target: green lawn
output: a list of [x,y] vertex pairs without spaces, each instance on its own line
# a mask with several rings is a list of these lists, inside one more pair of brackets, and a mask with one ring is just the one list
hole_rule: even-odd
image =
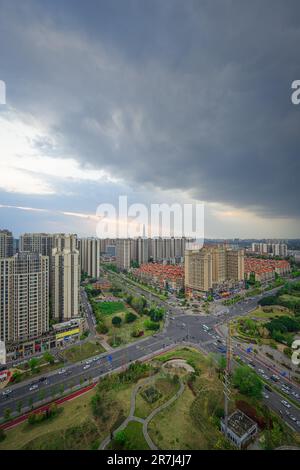
[[130,421],[124,431],[125,437],[125,444],[121,446],[114,440],[111,443],[107,448],[114,450],[122,450],[120,449],[129,450],[149,450],[149,447],[143,435],[142,428],[142,424],[138,422]]
[[116,314],[120,312],[126,311],[126,308],[123,302],[119,301],[112,302],[106,301],[103,301],[99,302],[95,302],[96,315],[98,313],[104,315],[111,315]]
[[[286,308],[278,306],[269,306],[267,307],[259,307],[252,312],[249,313],[248,316],[256,318],[268,319],[272,319],[276,317],[289,315],[290,316],[294,316],[293,312]],[[266,311],[263,310],[265,309]]]
[[92,342],[87,342],[80,345],[77,345],[70,348],[62,352],[62,356],[67,360],[73,363],[83,360],[95,355],[100,354],[106,350],[99,344]]
[[[153,382],[146,384],[137,395],[136,400],[135,416],[143,418],[146,418],[151,412],[153,410],[170,399],[178,391],[180,384],[173,382],[171,376],[161,377],[157,378],[153,377]],[[150,404],[144,397],[143,392],[153,386],[160,396],[157,400]]]

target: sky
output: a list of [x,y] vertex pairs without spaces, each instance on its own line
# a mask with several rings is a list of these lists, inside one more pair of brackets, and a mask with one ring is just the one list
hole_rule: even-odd
[[300,238],[300,107],[291,102],[292,82],[300,78],[300,65],[297,47],[300,43],[300,4],[298,0],[190,0],[186,1],[170,0],[65,0],[37,1],[0,0],[0,79],[6,83],[6,104],[0,104],[0,228],[10,228],[16,236],[25,231],[76,232],[80,235],[96,235],[98,204],[112,204],[117,207],[119,195],[126,195],[130,204],[205,204],[204,235],[208,238]]

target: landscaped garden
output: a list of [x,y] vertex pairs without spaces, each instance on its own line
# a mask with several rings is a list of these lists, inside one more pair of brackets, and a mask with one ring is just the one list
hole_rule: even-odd
[[87,290],[88,296],[93,309],[97,324],[96,329],[98,333],[104,336],[104,337],[113,348],[134,341],[139,338],[149,336],[161,328],[164,316],[164,309],[153,304],[149,304],[144,296],[135,297],[124,291],[116,285],[113,285],[110,294],[106,293],[103,299],[98,300],[99,292],[94,292],[92,288]]
[[[78,398],[59,406],[60,412],[55,409],[46,417],[41,415],[30,424],[30,420],[4,432],[0,440],[0,450],[9,449],[97,449],[105,438],[113,437],[107,448],[116,449],[142,450],[148,448],[142,429],[142,423],[129,421],[122,431],[114,433],[129,415],[132,394],[136,387],[141,387],[137,390],[135,415],[144,418],[164,403],[169,404],[161,410],[149,421],[148,430],[149,436],[154,444],[161,449],[225,449],[231,446],[220,431],[220,420],[223,415],[223,399],[222,372],[225,366],[218,356],[205,356],[194,348],[182,347],[157,357],[148,363],[133,363],[127,370],[101,379],[95,388]],[[246,366],[237,367],[233,372],[230,411],[238,407],[259,423],[261,431],[259,441],[260,448],[272,448],[288,444],[299,444],[299,435],[294,434],[283,422],[266,408],[261,400],[262,384],[256,373]],[[174,359],[179,360],[172,372],[166,366]],[[175,396],[181,384],[185,385],[182,394]],[[193,368],[182,368],[181,362],[185,362]],[[174,401],[167,403],[171,397],[175,397]]]

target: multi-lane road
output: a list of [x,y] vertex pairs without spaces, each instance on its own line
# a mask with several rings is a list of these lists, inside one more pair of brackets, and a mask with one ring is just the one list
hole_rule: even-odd
[[[168,307],[167,321],[164,330],[152,336],[126,346],[118,348],[108,353],[104,353],[92,359],[67,366],[63,369],[46,374],[42,377],[38,377],[34,380],[13,385],[9,388],[10,392],[6,396],[0,395],[0,417],[4,416],[6,408],[12,412],[16,411],[22,402],[22,409],[26,409],[46,398],[52,399],[59,390],[86,383],[90,380],[102,377],[111,371],[115,371],[137,360],[144,360],[163,351],[183,343],[190,343],[205,353],[222,353],[222,347],[224,352],[224,346],[225,340],[218,331],[218,327],[227,319],[245,314],[257,306],[258,296],[245,302],[233,305],[228,309],[228,313],[220,316],[183,314],[179,306],[170,305],[163,301],[156,302]],[[282,376],[278,382],[273,382],[270,377],[276,372],[261,362],[256,356],[252,356],[249,362],[249,356],[244,347],[233,344],[233,353],[240,356],[242,361],[251,365],[259,375],[263,375],[264,382],[272,384],[273,389],[265,389],[263,401],[266,405],[281,415],[284,420],[296,431],[300,432],[300,410],[293,403],[282,397],[279,391],[283,386],[289,387],[283,391],[300,405],[300,388]],[[92,330],[93,316],[86,297],[85,305],[88,316],[88,324]],[[286,401],[288,405],[284,404],[282,400]],[[274,390],[277,386],[278,392]],[[143,292],[147,297],[147,293]]]

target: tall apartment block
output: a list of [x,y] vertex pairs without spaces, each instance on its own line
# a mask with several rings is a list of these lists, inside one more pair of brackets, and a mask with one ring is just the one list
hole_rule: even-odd
[[52,250],[51,263],[51,304],[52,316],[59,321],[65,321],[78,316],[80,312],[80,304],[79,300],[80,290],[80,256],[77,247],[77,237],[74,235],[67,235],[61,234],[55,236],[53,242],[54,246]]
[[5,229],[4,230],[0,230],[0,258],[10,257],[13,256],[13,233]]
[[92,238],[83,238],[79,240],[80,261],[81,267],[81,271],[88,274],[90,276],[98,279],[100,276],[100,261],[101,241],[100,239]]
[[53,244],[53,235],[46,233],[25,233],[20,236],[19,245],[19,252],[27,252],[38,253],[44,256],[51,256]]
[[185,286],[187,290],[205,292],[220,287],[228,282],[239,282],[244,280],[244,250],[235,250],[224,245],[206,246],[200,249],[194,250],[186,250],[185,255]]
[[189,289],[203,292],[207,292],[212,286],[212,255],[210,251],[202,249],[203,250],[187,250],[185,256],[185,287]]
[[48,257],[35,253],[18,253],[12,257],[0,259],[0,340],[6,342],[15,342],[39,336],[49,330],[49,261]]
[[132,240],[128,239],[117,239],[116,242],[116,264],[119,269],[127,270],[130,268],[131,262],[131,244]]

